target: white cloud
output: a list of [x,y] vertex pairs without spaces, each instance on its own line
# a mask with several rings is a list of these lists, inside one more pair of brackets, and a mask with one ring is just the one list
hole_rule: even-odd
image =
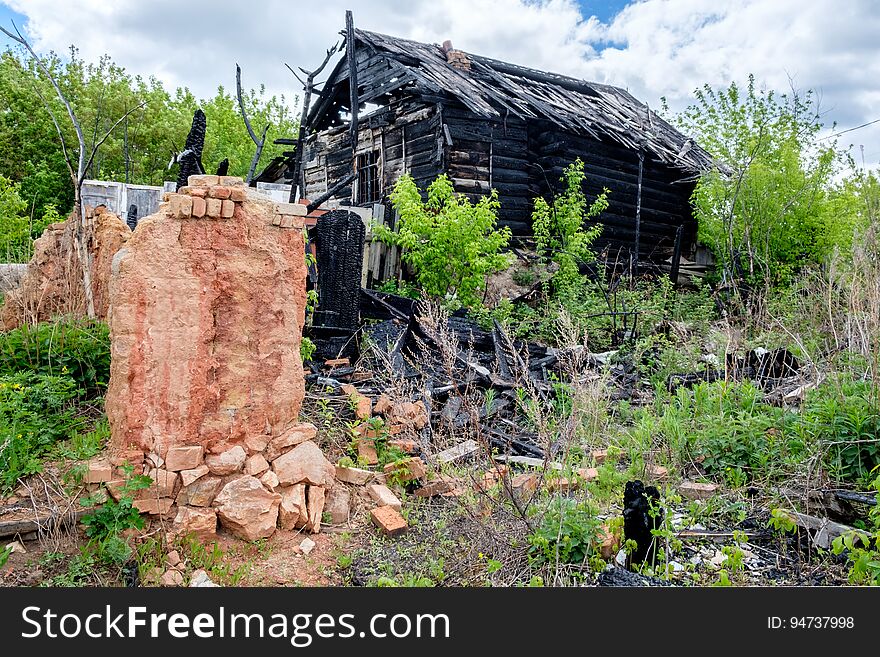
[[[812,88],[819,92],[828,122],[837,121],[841,130],[880,117],[880,14],[873,0],[666,0],[645,0],[631,4],[606,24],[583,15],[575,0],[366,0],[356,3],[327,0],[309,3],[280,0],[227,1],[131,0],[5,0],[9,6],[28,17],[26,27],[37,48],[62,52],[73,42],[89,60],[107,53],[132,73],[157,76],[171,86],[187,85],[199,96],[211,95],[218,85],[234,86],[234,63],[241,63],[246,86],[265,83],[270,91],[291,97],[300,90],[282,63],[309,68],[319,63],[326,48],[339,38],[346,6],[353,8],[358,27],[429,42],[452,39],[456,47],[487,56],[621,86],[656,108],[660,96],[666,96],[674,108],[686,105],[694,89],[704,83],[723,87],[752,73],[767,87],[786,90],[790,79],[801,89]],[[880,161],[880,126],[846,134],[843,141],[866,145],[867,160]]]

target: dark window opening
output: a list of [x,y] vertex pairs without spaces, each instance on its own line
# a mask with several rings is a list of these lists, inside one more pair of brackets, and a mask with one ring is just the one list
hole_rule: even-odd
[[369,203],[375,203],[381,201],[380,174],[379,161],[380,159],[378,151],[370,151],[357,155],[356,159],[357,179],[357,186],[355,203],[359,205]]

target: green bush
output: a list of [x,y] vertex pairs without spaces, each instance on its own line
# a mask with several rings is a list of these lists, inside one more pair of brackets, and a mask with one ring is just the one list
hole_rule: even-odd
[[598,538],[599,522],[595,510],[587,504],[570,498],[560,497],[552,501],[540,524],[529,536],[529,555],[534,564],[551,563],[561,563],[582,564],[594,553]]
[[110,375],[110,344],[108,327],[100,321],[61,319],[56,321],[41,323],[34,326],[24,325],[17,329],[0,334],[0,375],[26,371],[53,376],[71,377],[87,396],[94,397],[104,394]]
[[534,234],[538,252],[549,262],[554,262],[557,268],[550,282],[550,291],[554,299],[563,303],[583,284],[583,278],[580,273],[580,265],[596,260],[591,246],[602,230],[602,224],[596,224],[585,229],[585,223],[599,215],[608,205],[606,188],[589,206],[583,190],[585,176],[583,163],[579,158],[566,168],[561,182],[565,182],[565,189],[549,203],[541,197],[535,199],[535,207],[532,216]]
[[0,490],[13,489],[19,478],[41,471],[42,464],[40,459],[57,443],[67,438],[70,434],[81,426],[81,420],[74,414],[74,404],[79,392],[75,382],[70,377],[58,377],[30,372],[21,372],[12,374],[0,374]]
[[413,267],[419,285],[425,293],[454,307],[476,307],[482,304],[482,295],[489,275],[507,268],[509,261],[508,257],[500,252],[510,241],[510,228],[496,228],[499,204],[496,191],[472,204],[464,195],[455,193],[452,183],[446,175],[442,175],[429,185],[426,202],[411,176],[403,175],[389,197],[400,218],[399,230],[394,232],[382,225],[373,226],[373,230],[379,240],[402,247],[402,260]]
[[839,377],[818,387],[807,394],[801,418],[800,427],[803,433],[811,439],[818,441],[825,456],[825,463],[833,478],[853,482],[868,482],[874,469],[880,466],[880,408],[871,382],[855,380],[849,377]]
[[782,95],[757,89],[754,77],[750,76],[745,90],[735,83],[719,91],[706,84],[695,92],[697,102],[675,119],[681,129],[694,136],[722,167],[706,172],[697,185],[692,200],[699,225],[699,239],[711,248],[727,280],[752,285],[761,283],[784,284],[805,265],[819,263],[831,254],[835,245],[846,243],[852,232],[851,213],[841,213],[839,202],[831,203],[829,195],[839,158],[834,141],[823,141],[818,137],[822,128],[813,93]]
[[[130,558],[133,552],[121,533],[128,529],[143,529],[144,521],[138,509],[133,506],[133,493],[149,487],[153,482],[147,475],[134,475],[132,465],[124,466],[126,475],[125,482],[121,487],[121,494],[119,500],[108,498],[100,507],[82,517],[86,535],[90,540],[90,546],[94,548],[96,555],[105,563],[122,564]],[[87,506],[92,502],[86,498],[82,503]]]

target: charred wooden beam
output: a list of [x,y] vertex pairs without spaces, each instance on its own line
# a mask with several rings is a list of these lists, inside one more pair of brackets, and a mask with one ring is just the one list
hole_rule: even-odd
[[346,51],[349,75],[349,94],[351,118],[349,131],[352,153],[353,165],[354,167],[355,154],[358,138],[358,95],[357,72],[355,53],[355,35],[352,12],[349,9],[346,13]]
[[301,68],[300,69],[306,76],[304,83],[292,68],[286,64],[287,67],[303,85],[304,91],[303,106],[300,119],[298,134],[296,140],[283,139],[274,140],[276,144],[290,145],[295,144],[290,195],[289,202],[297,202],[297,187],[301,195],[305,196],[305,183],[303,173],[303,152],[304,144],[310,124],[308,120],[311,98],[314,88],[314,80],[323,70],[332,57],[338,50],[340,45],[338,41],[334,46],[326,51],[325,57],[320,66],[312,71],[307,71]]
[[307,205],[307,212],[310,213],[316,209],[343,188],[354,180],[356,174],[352,172],[345,178],[339,181],[335,184],[323,194]]
[[260,139],[258,139],[249,121],[244,104],[241,85],[241,67],[236,63],[236,81],[237,97],[241,113],[247,130],[250,137],[256,146],[256,151],[251,161],[245,181],[248,186],[252,180],[255,170],[261,156],[270,124],[267,123],[262,132]]

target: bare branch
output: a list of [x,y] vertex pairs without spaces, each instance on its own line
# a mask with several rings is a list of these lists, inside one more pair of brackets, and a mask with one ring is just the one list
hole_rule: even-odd
[[[300,83],[302,85],[305,87],[306,83],[300,77],[297,73],[289,64],[286,63],[284,64],[288,69]],[[300,70],[304,72],[302,73],[308,74],[308,72],[303,70],[301,67]]]
[[12,24],[15,31],[15,35],[0,25],[0,30],[6,35],[13,40],[26,48],[39,67],[48,78],[55,90],[59,98],[65,107],[76,132],[80,146],[77,171],[77,180],[81,179],[85,169],[83,165],[84,161],[85,141],[80,124],[76,117],[71,105],[62,92],[59,85],[43,61],[35,52],[29,43],[22,35],[13,21]]
[[115,129],[119,125],[129,116],[135,111],[145,106],[145,101],[142,101],[141,103],[127,111],[123,116],[119,118],[94,146],[89,157],[84,172],[90,166],[99,148],[106,140]]
[[236,78],[237,98],[244,122],[248,132],[253,142],[258,146],[260,145],[255,133],[252,128],[246,112],[243,100],[241,84],[241,67],[236,63]]
[[74,171],[72,162],[68,153],[63,133],[47,99],[43,95],[40,91],[36,81],[34,81],[34,91],[43,103],[45,108],[51,119],[59,135],[63,154],[72,182],[76,183],[77,176]]

